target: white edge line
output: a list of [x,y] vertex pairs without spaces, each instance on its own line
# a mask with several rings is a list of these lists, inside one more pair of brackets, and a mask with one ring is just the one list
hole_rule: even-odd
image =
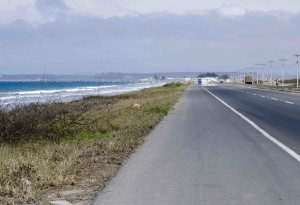
[[[269,97],[262,95],[249,92],[242,91],[237,89],[234,89],[226,87],[226,90],[227,89],[236,91],[246,93],[251,94],[255,96],[259,96],[263,98],[271,99],[271,100],[283,102],[289,104],[294,105],[294,103],[289,101],[282,100],[275,98]],[[224,86],[220,86],[224,88],[225,88]],[[253,90],[258,90],[256,89],[255,89]],[[278,91],[276,92],[281,92],[279,91]]]
[[290,104],[295,104],[293,102],[285,101],[283,102]]
[[206,91],[221,102],[223,104],[231,110],[238,115],[247,122],[251,125],[262,134],[271,141],[277,145],[289,154],[299,162],[300,162],[300,156],[295,152],[279,141],[273,137],[265,131],[252,121],[242,114],[229,105],[221,99],[209,91],[204,87],[202,88]]

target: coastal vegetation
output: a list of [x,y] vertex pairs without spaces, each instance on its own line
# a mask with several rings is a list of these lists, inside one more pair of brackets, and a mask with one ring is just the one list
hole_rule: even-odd
[[182,92],[187,88],[187,84],[173,83],[161,87],[151,88],[120,95],[107,97],[103,96],[88,97],[83,99],[67,103],[57,103],[21,105],[9,110],[5,109],[0,109],[0,204],[27,203],[37,203],[44,200],[62,197],[62,190],[83,190],[69,197],[72,202],[80,199],[90,200],[118,170],[124,160],[144,141],[145,137],[155,126],[172,108],[179,99]]

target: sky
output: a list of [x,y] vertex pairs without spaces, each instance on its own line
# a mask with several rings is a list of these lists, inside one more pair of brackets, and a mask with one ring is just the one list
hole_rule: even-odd
[[300,0],[294,0],[159,0],[9,0],[0,0],[0,74],[23,74],[42,73],[44,64],[48,65],[46,73],[59,74],[94,74],[104,72],[151,72],[192,71],[206,72],[233,71],[271,60],[275,60],[275,70],[280,68],[279,58],[286,57],[289,71],[293,74],[296,60],[293,55],[300,52]]

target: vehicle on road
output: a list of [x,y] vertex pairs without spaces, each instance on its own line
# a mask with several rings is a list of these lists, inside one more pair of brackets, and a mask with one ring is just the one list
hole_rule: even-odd
[[252,76],[245,76],[245,84],[252,84],[253,80]]

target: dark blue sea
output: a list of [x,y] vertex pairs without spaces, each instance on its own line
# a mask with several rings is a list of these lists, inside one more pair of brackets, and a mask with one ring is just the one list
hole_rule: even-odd
[[46,103],[48,102],[59,101],[65,102],[74,100],[79,99],[86,96],[105,95],[113,95],[139,90],[150,87],[162,85],[164,83],[143,83],[121,82],[0,82],[0,106],[10,106],[20,104],[27,104],[35,102]]

